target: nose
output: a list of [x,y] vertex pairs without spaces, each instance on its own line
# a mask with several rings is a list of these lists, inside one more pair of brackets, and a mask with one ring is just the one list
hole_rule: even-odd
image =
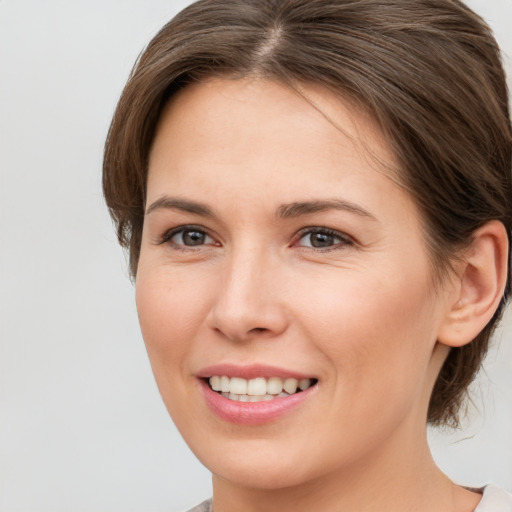
[[263,252],[256,254],[252,251],[240,251],[226,260],[217,280],[218,288],[215,293],[213,303],[208,315],[207,321],[208,325],[227,339],[237,342],[243,342],[255,339],[267,339],[277,337],[286,330],[288,323],[286,303],[279,277],[279,265]]

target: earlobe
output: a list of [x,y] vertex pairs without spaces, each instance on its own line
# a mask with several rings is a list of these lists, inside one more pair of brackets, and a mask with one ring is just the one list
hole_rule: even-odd
[[488,222],[476,231],[471,245],[465,252],[460,261],[456,278],[456,298],[449,307],[441,327],[438,337],[439,342],[451,347],[460,347],[470,342],[476,337],[492,318],[502,298],[506,284],[508,263],[508,237],[504,226],[501,222],[493,220]]

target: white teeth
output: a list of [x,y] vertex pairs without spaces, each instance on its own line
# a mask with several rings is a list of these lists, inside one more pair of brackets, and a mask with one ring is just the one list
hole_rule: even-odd
[[248,393],[248,383],[246,379],[239,378],[235,377],[230,378],[229,390],[231,393],[240,394],[251,394],[253,393]]
[[311,379],[301,379],[289,378],[284,380],[278,377],[272,377],[268,379],[263,378],[245,379],[237,377],[217,376],[212,376],[209,380],[211,388],[215,391],[221,392],[222,395],[233,400],[255,402],[265,400],[269,400],[275,397],[288,396],[297,392],[306,390],[313,385],[314,381]]
[[291,396],[287,393],[283,392],[278,395],[272,395],[268,394],[262,395],[256,395],[252,396],[244,394],[239,395],[232,393],[221,393],[224,397],[230,399],[228,400],[243,402],[253,402],[270,401],[276,398],[281,397],[286,397]]
[[305,390],[309,388],[312,384],[311,379],[300,379],[298,385],[300,390],[304,391]]
[[253,396],[248,396],[248,401],[251,402],[255,402],[264,401],[267,399],[264,397],[269,396],[270,400],[271,399],[272,395],[255,395]]
[[265,378],[257,378],[248,380],[247,389],[247,394],[252,396],[263,395],[267,394],[267,384]]
[[271,377],[267,382],[267,393],[272,395],[276,395],[280,393],[281,392],[283,388],[283,384],[282,379],[281,379],[277,377]]
[[230,381],[229,377],[225,376],[221,376],[223,377],[220,377],[220,383],[221,391],[229,393],[230,391]]
[[213,390],[216,391],[221,391],[221,378],[218,376],[212,376],[210,380],[210,384]]
[[296,392],[297,390],[298,384],[298,380],[294,378],[289,378],[284,381],[283,388],[287,393],[292,394]]

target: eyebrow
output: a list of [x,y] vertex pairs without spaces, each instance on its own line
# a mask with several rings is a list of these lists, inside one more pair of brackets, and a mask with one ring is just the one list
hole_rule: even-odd
[[[334,199],[328,200],[317,200],[288,203],[279,206],[276,213],[277,218],[287,219],[330,210],[339,210],[351,213],[377,221],[377,219],[369,212],[358,205],[344,200]],[[154,201],[145,212],[146,216],[159,209],[173,209],[210,218],[214,218],[215,216],[212,210],[205,204],[189,200],[164,196]]]
[[328,200],[316,200],[300,202],[295,202],[282,205],[277,209],[277,217],[285,219],[331,210],[340,210],[355,214],[359,216],[368,218],[374,221],[377,221],[376,217],[366,210],[358,205],[344,200],[334,199]]
[[204,204],[193,201],[177,198],[171,198],[167,196],[164,196],[153,202],[146,210],[145,214],[148,215],[159,209],[173,209],[206,217],[213,218],[214,214],[210,208]]

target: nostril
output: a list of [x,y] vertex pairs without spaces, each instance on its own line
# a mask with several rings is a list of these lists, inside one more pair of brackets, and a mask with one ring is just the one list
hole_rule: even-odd
[[249,331],[249,332],[258,333],[267,331],[267,329],[266,328],[262,328],[256,327],[258,328],[254,328]]

